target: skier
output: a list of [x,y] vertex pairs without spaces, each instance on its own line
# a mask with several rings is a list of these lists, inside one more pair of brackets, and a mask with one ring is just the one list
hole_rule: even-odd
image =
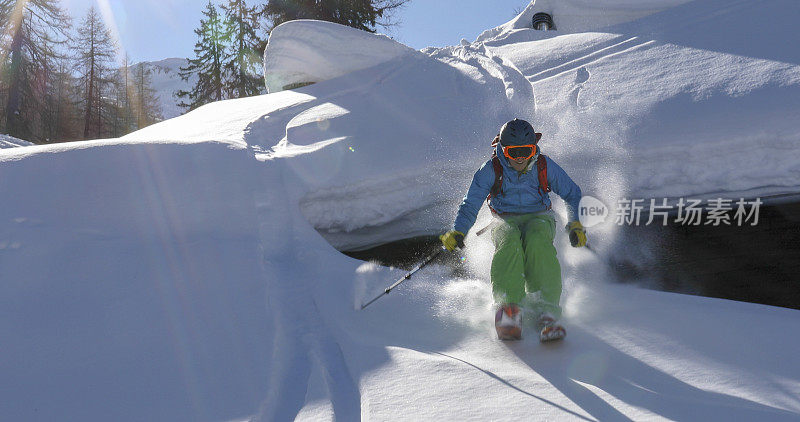
[[586,246],[586,233],[578,218],[578,205],[581,198],[581,190],[565,171],[550,158],[542,155],[537,144],[541,137],[526,120],[515,119],[503,125],[493,144],[495,148],[494,154],[476,173],[460,207],[452,230],[439,237],[445,248],[451,251],[463,247],[465,235],[474,223],[485,198],[496,220],[491,231],[495,250],[491,266],[491,281],[495,302],[498,306],[495,317],[496,332],[501,340],[519,340],[522,333],[522,306],[531,313],[539,331],[541,341],[560,339],[566,335],[564,328],[556,323],[561,314],[560,299],[562,290],[561,269],[553,244],[556,224],[548,193],[551,189],[567,203],[569,223],[566,227],[573,247]]

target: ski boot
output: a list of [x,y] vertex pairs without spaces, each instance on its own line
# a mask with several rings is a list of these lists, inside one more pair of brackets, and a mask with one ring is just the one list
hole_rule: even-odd
[[560,325],[556,324],[555,318],[549,313],[545,312],[539,318],[537,322],[537,327],[539,330],[539,338],[541,342],[544,342],[562,339],[566,336],[566,330]]
[[522,313],[517,304],[502,304],[495,315],[495,326],[499,340],[521,340],[522,326],[521,321]]

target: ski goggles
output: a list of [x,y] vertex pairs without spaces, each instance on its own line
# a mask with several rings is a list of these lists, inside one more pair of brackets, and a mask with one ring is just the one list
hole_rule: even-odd
[[534,143],[529,145],[509,146],[503,146],[502,149],[503,153],[507,158],[515,160],[522,159],[530,159],[537,153],[537,147]]

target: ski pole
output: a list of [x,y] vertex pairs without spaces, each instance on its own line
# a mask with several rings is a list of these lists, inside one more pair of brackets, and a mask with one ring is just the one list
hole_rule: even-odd
[[435,258],[442,253],[446,249],[442,248],[437,251],[429,256],[421,263],[416,267],[409,272],[402,278],[398,280],[393,284],[385,289],[383,293],[379,295],[367,303],[361,306],[361,310],[362,310],[385,295],[389,293],[396,287],[427,265]]
[[490,229],[494,228],[497,222],[495,221],[492,222],[488,224],[484,227],[476,232],[476,236],[481,236],[482,234]]

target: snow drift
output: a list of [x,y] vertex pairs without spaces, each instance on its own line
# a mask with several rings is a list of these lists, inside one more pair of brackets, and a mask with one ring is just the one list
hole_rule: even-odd
[[13,148],[23,146],[29,146],[34,145],[30,142],[26,141],[13,137],[9,135],[0,134],[0,149],[5,148]]
[[[490,247],[485,239],[469,236],[465,262],[473,275],[458,277],[447,268],[434,265],[364,312],[353,309],[404,273],[351,259],[337,252],[447,228],[474,170],[489,154],[489,141],[501,123],[515,116],[530,119],[545,135],[542,145],[586,191],[611,203],[622,196],[797,192],[799,69],[793,19],[800,6],[793,1],[735,2],[713,0],[680,5],[615,26],[565,34],[514,28],[471,44],[406,54],[299,89],[212,104],[116,140],[0,150],[0,194],[9,201],[0,211],[0,375],[0,420],[329,420],[386,419],[795,420],[800,416],[800,368],[794,361],[800,318],[798,311],[612,286],[604,258],[615,245],[613,225],[591,230],[599,255],[569,248],[565,235],[555,240],[564,273],[566,341],[550,348],[531,338],[510,345],[493,340],[487,271]],[[743,14],[768,23],[761,32],[741,34],[730,24]]]
[[[537,13],[547,13],[554,19],[555,29],[558,35],[580,32],[590,32],[600,28],[635,20],[687,2],[692,0],[643,0],[639,1],[623,0],[605,0],[601,1],[583,0],[537,0],[532,2],[522,12],[509,22],[486,31],[477,38],[478,42],[489,40],[501,40],[519,30],[526,30],[531,29],[533,15]],[[548,37],[544,33],[541,37]]]
[[415,53],[412,49],[383,36],[329,22],[306,20],[295,20],[280,25],[271,32],[269,41],[264,53],[264,71],[266,87],[270,93],[278,92],[294,85],[319,82],[382,63],[402,55]]
[[[791,21],[781,17],[798,6],[790,1],[755,3],[656,1],[636,4],[620,0],[589,7],[579,16],[583,2],[533,3],[517,18],[483,34],[475,43],[442,48],[427,48],[424,55],[401,56],[375,66],[343,75],[333,84],[300,90],[316,98],[292,110],[282,109],[272,142],[257,141],[266,149],[282,149],[290,145],[331,145],[317,151],[319,172],[308,178],[315,187],[302,202],[304,215],[337,249],[358,250],[384,242],[433,232],[446,226],[472,171],[487,157],[489,139],[509,116],[528,118],[544,135],[542,150],[570,169],[584,192],[612,205],[622,198],[729,197],[733,198],[777,195],[800,192],[800,169],[795,158],[800,152],[800,140],[796,128],[800,107],[800,58],[796,50],[782,48],[774,39],[797,40]],[[535,12],[552,9],[556,15],[557,31],[537,31],[525,26]],[[600,13],[616,24],[595,32],[579,31],[580,24]],[[433,147],[438,152],[399,170],[397,164],[412,161],[393,156]],[[370,160],[363,160],[361,153],[381,143],[390,141],[392,154],[370,154]],[[756,34],[741,30],[741,16],[762,24]],[[316,105],[329,103],[339,106],[339,113],[317,115]],[[445,174],[463,182],[450,189],[436,188]],[[312,49],[327,59],[318,63],[336,61],[341,53]],[[748,167],[746,178],[740,175],[744,161],[769,164]],[[457,143],[464,152],[459,158],[438,151],[451,151]],[[304,67],[309,73],[326,69],[309,62]],[[284,35],[275,31],[270,41],[280,46]],[[306,53],[286,47],[285,54],[301,57]],[[311,22],[296,23],[299,31],[311,30]],[[292,34],[294,22],[283,24],[284,34]],[[395,181],[390,191],[385,188],[387,178]],[[324,24],[326,35],[336,24]],[[415,201],[397,200],[413,196]]]

